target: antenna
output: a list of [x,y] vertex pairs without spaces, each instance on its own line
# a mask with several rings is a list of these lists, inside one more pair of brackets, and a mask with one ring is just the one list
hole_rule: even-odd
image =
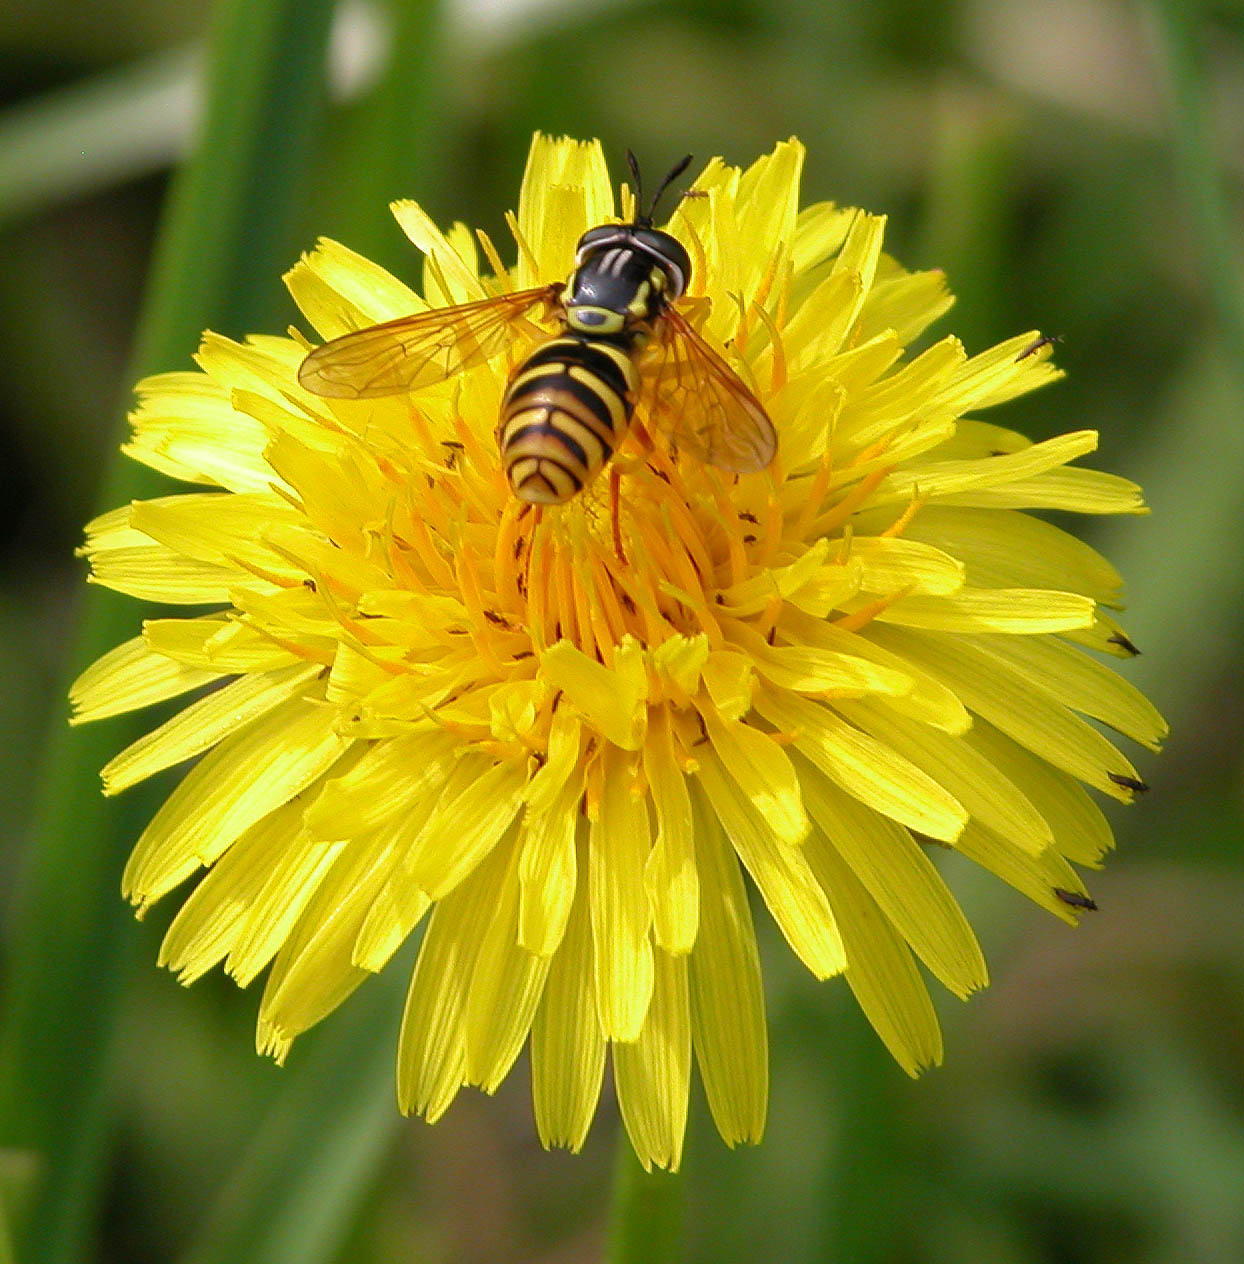
[[628,148],[626,152],[627,161],[635,183],[636,226],[651,227],[656,207],[666,190],[687,168],[692,160],[692,155],[688,154],[675,165],[664,178],[653,196],[646,212],[641,210],[643,205],[642,184],[638,162],[632,150]]
[[635,184],[635,201],[636,223],[646,223],[648,218],[641,214],[642,200],[642,182],[638,162],[632,150],[628,148],[626,152],[627,161]]
[[664,178],[653,197],[647,213],[644,217],[644,222],[650,225],[657,205],[668,187],[685,171],[692,161],[692,154],[687,154],[678,162],[674,166]]

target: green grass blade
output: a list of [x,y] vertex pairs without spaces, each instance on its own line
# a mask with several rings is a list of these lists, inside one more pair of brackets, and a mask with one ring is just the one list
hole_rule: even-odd
[[1233,220],[1226,199],[1221,166],[1215,154],[1206,101],[1206,87],[1197,51],[1193,26],[1199,6],[1182,0],[1157,0],[1149,6],[1160,67],[1165,76],[1171,102],[1175,165],[1188,208],[1207,288],[1222,335],[1237,366],[1244,374],[1244,266],[1234,237]]
[[[13,916],[0,1047],[0,1138],[37,1156],[41,1168],[19,1256],[49,1264],[87,1258],[92,1218],[107,1151],[110,1114],[106,1072],[109,1038],[136,936],[117,892],[122,852],[148,810],[138,795],[129,807],[101,800],[96,774],[101,762],[133,733],[133,723],[118,722],[71,734],[58,716],[53,722],[47,765]],[[333,5],[326,0],[228,0],[219,11],[210,60],[206,119],[201,144],[173,188],[134,358],[135,375],[185,365],[204,325],[237,332],[273,305],[279,270],[288,260],[302,198],[299,183],[323,103],[325,51]],[[135,630],[141,613],[133,602],[96,589],[87,603],[71,667],[76,670]],[[119,458],[105,481],[103,504],[111,506],[152,489],[151,477]]]
[[0,225],[133,177],[165,168],[179,151],[194,103],[199,57],[196,49],[184,48],[156,55],[9,109],[0,116]]
[[445,208],[435,200],[445,184],[439,177],[444,153],[451,148],[452,126],[443,107],[446,72],[445,32],[448,25],[442,4],[434,0],[411,4],[406,0],[388,0],[383,9],[390,22],[390,45],[386,70],[346,136],[338,171],[333,174],[324,230],[401,276],[417,275],[418,257],[389,214],[388,205],[397,198],[414,198],[437,218]]
[[1232,668],[1244,585],[1244,572],[1233,549],[1214,547],[1239,533],[1240,469],[1244,467],[1244,429],[1237,423],[1244,396],[1244,272],[1227,195],[1224,166],[1216,154],[1212,138],[1203,63],[1197,49],[1196,5],[1162,0],[1147,6],[1158,68],[1166,80],[1170,112],[1171,166],[1188,215],[1182,234],[1191,242],[1201,275],[1209,316],[1179,376],[1166,384],[1159,409],[1163,419],[1131,461],[1127,473],[1141,482],[1154,509],[1153,526],[1124,521],[1103,527],[1101,545],[1127,578],[1137,597],[1124,622],[1145,654],[1128,668],[1128,678],[1151,694],[1166,714],[1178,741],[1192,741],[1205,716],[1205,699]]
[[410,954],[403,954],[380,979],[370,981],[322,1031],[310,1034],[294,1049],[283,1088],[220,1194],[213,1212],[180,1264],[316,1264],[336,1258],[363,1190],[368,1189],[387,1150],[404,1122],[396,1109],[393,1075],[402,998],[411,967]]

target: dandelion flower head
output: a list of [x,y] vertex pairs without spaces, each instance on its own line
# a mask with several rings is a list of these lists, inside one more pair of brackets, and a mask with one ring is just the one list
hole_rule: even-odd
[[[1134,484],[1072,464],[1096,447],[1089,429],[1036,443],[975,415],[1057,378],[1048,347],[1029,331],[973,356],[951,335],[908,349],[952,303],[941,272],[909,272],[881,251],[885,218],[824,203],[798,206],[803,147],[790,140],[743,171],[711,160],[667,224],[694,262],[689,295],[703,334],[761,400],[779,434],[778,458],[765,471],[732,477],[637,428],[615,455],[616,498],[604,476],[567,504],[527,510],[510,492],[493,436],[507,379],[541,330],[427,390],[372,400],[327,400],[298,386],[306,337],[204,338],[194,370],[144,380],[127,454],[196,490],[127,505],[90,523],[86,547],[94,581],[142,599],[214,610],[155,620],[84,673],[72,691],[79,722],[190,695],[185,709],[119,754],[102,772],[110,795],[180,761],[197,760],[136,842],[123,887],[140,912],[197,875],[164,940],[160,959],[188,983],[218,964],[245,986],[266,970],[257,1045],[275,1058],[420,934],[396,1062],[400,1107],[436,1120],[464,1085],[494,1092],[528,1043],[536,1127],[544,1144],[580,1148],[596,1111],[609,1051],[620,1114],[644,1166],[679,1165],[694,1061],[717,1127],[730,1145],[761,1137],[767,1102],[767,1037],[753,905],[818,980],[842,974],[891,1055],[912,1075],[943,1056],[922,969],[961,998],[987,982],[982,951],[932,857],[956,851],[1071,923],[1087,903],[1077,866],[1097,867],[1113,838],[1088,789],[1128,802],[1144,783],[1099,724],[1156,749],[1165,727],[1150,704],[1099,658],[1135,652],[1114,618],[1121,580],[1103,557],[1036,513],[1143,513]],[[619,206],[599,144],[535,137],[506,248],[458,223],[443,234],[412,201],[392,209],[424,260],[420,294],[340,244],[323,240],[285,279],[320,340],[419,311],[565,279],[584,230],[634,213],[628,193]]]

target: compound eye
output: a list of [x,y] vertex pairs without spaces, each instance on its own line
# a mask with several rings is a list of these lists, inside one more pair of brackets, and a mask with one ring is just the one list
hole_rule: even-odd
[[636,236],[658,259],[670,280],[674,299],[685,292],[691,276],[691,263],[687,251],[677,239],[663,230],[649,228],[637,230]]
[[595,245],[606,242],[616,236],[618,229],[616,225],[601,225],[589,230],[581,236],[576,247],[576,254],[579,254]]

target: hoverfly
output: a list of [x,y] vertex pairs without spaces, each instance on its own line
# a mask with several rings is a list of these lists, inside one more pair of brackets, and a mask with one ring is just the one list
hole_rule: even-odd
[[[313,350],[300,365],[298,379],[307,390],[325,397],[361,399],[408,393],[439,383],[500,353],[519,333],[525,318],[539,306],[562,327],[527,356],[511,374],[501,407],[497,435],[507,479],[517,498],[538,505],[568,502],[599,474],[629,431],[637,401],[676,447],[728,473],[751,473],[767,467],[776,453],[776,433],[763,407],[731,367],[708,345],[675,304],[686,292],[691,273],[690,255],[676,237],[652,226],[658,199],[691,162],[690,154],[669,171],[644,213],[637,162],[627,151],[636,186],[636,217],[632,223],[599,225],[585,232],[577,244],[573,270],[567,281],[406,316],[341,336]],[[661,352],[654,372],[640,373],[640,355],[652,343]]]

